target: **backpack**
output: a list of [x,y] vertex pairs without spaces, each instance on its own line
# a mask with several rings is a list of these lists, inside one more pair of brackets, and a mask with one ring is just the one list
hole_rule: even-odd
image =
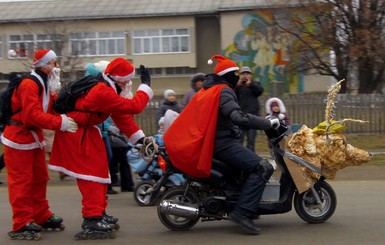
[[101,82],[99,79],[91,75],[89,75],[84,77],[79,80],[68,83],[63,87],[59,93],[57,98],[54,103],[53,106],[56,112],[63,114],[74,111],[76,102],[79,97],[85,94],[93,87],[98,83]]
[[2,92],[0,96],[0,123],[3,129],[5,125],[9,125],[12,115],[16,113],[21,111],[23,109],[19,108],[16,112],[12,110],[11,99],[15,89],[17,89],[23,79],[27,78],[31,79],[36,82],[39,88],[39,97],[42,93],[43,89],[42,85],[38,79],[38,78],[31,74],[24,76],[20,74],[12,74],[10,78],[10,81],[6,88]]

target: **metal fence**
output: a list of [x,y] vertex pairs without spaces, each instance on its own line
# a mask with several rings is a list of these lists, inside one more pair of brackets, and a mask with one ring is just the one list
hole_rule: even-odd
[[[364,120],[370,122],[367,124],[351,123],[347,123],[347,128],[346,133],[385,133],[385,95],[377,94],[371,94],[349,95],[341,94],[337,96],[336,102],[335,115],[334,119],[350,118]],[[326,95],[316,95],[296,94],[294,95],[284,95],[280,97],[285,104],[291,123],[304,124],[311,128],[316,126],[325,119]],[[156,133],[156,127],[157,123],[155,119],[156,112],[163,98],[162,96],[156,96],[150,102],[145,110],[140,114],[135,116],[136,121],[147,135],[151,135]],[[263,116],[265,112],[264,104],[269,97],[266,95],[260,96],[261,112]],[[179,96],[178,101],[183,100]]]

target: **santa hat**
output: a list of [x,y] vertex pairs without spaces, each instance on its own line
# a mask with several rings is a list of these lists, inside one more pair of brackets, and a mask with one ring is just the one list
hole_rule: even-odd
[[104,74],[108,75],[113,79],[116,81],[124,81],[131,80],[135,75],[135,69],[133,65],[130,62],[123,58],[116,58],[108,64]]
[[236,71],[240,69],[239,68],[236,63],[220,55],[214,55],[208,60],[208,64],[210,65],[213,63],[213,59],[216,59],[218,63],[217,64],[214,69],[214,73],[220,76],[232,71]]
[[174,90],[168,89],[169,90],[165,90],[164,93],[164,98],[167,99],[169,95],[175,95],[176,94]]
[[53,59],[57,58],[57,56],[54,51],[50,50],[39,50],[35,53],[33,61],[33,66],[37,68],[40,67],[42,67],[46,65]]

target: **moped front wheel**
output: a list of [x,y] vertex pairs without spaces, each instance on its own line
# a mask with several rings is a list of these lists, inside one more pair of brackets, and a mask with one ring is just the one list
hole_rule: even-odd
[[156,203],[154,202],[150,202],[151,192],[152,194],[152,189],[155,183],[151,180],[146,180],[139,183],[134,190],[134,199],[139,206],[152,206]]
[[316,185],[315,189],[318,194],[320,198],[320,202],[318,203],[311,189],[307,191],[300,194],[296,191],[294,198],[294,206],[296,211],[300,218],[309,223],[315,224],[316,223],[322,223],[328,220],[333,214],[336,208],[337,202],[336,194],[330,184],[324,181],[319,181]]
[[162,224],[171,230],[176,231],[181,231],[188,230],[194,226],[198,222],[200,218],[198,214],[198,198],[194,192],[187,190],[186,192],[185,188],[180,188],[176,187],[168,190],[162,195],[158,202],[157,206],[157,210],[158,216]]

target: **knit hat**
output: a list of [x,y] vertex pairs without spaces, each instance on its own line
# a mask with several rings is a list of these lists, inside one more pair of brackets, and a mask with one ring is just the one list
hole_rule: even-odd
[[52,59],[57,58],[57,56],[54,51],[50,50],[39,50],[35,53],[33,61],[33,66],[37,68],[40,67],[42,67],[48,64]]
[[164,93],[164,99],[167,99],[169,95],[175,95],[176,94],[174,90],[168,89],[169,90],[165,90]]
[[250,68],[246,66],[245,66],[241,68],[240,72],[241,74],[246,73],[248,73],[252,74],[252,72]]
[[208,60],[208,64],[210,65],[213,63],[213,59],[216,59],[218,62],[214,69],[214,73],[220,76],[232,71],[236,71],[239,70],[239,69],[236,63],[220,55],[214,55]]
[[117,58],[113,60],[107,65],[106,71],[105,69],[104,74],[108,75],[113,79],[117,81],[124,81],[131,80],[135,75],[135,69],[134,67],[130,62],[123,58]]
[[191,82],[195,83],[196,82],[200,80],[203,81],[206,79],[206,74],[202,73],[198,73],[194,74],[191,78]]

